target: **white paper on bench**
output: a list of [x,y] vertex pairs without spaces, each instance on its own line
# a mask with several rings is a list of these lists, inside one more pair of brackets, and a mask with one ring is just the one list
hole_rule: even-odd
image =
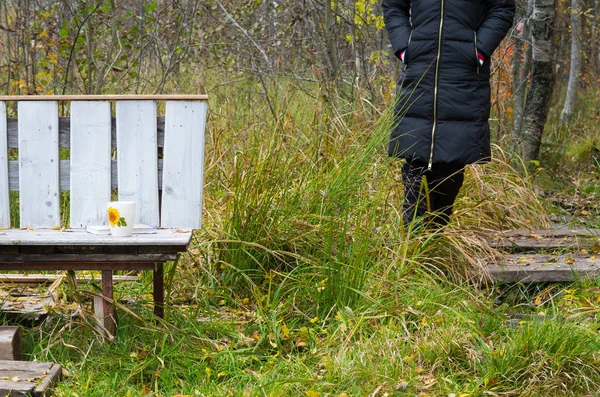
[[71,147],[70,158],[70,225],[74,228],[82,228],[88,225],[101,225],[107,223],[107,204],[110,200],[111,182],[111,112],[110,102],[84,101],[71,103],[70,143]]
[[[89,233],[100,235],[110,235],[110,229],[108,225],[89,225],[84,229]],[[134,224],[133,234],[157,234],[157,229],[146,225],[140,224]]]
[[0,101],[0,228],[6,228],[10,227],[9,193],[8,180],[8,176],[7,131],[6,103]]
[[26,102],[20,101],[18,105],[19,174],[20,206],[20,227],[52,227],[60,225],[59,199],[59,157],[58,142],[59,134],[58,111],[58,101],[38,101]]
[[136,217],[135,222],[155,227],[159,225],[158,187],[157,134],[157,126],[156,105],[155,101],[116,101],[117,152],[118,174],[118,188],[119,200],[136,202]]
[[166,106],[163,172],[161,222],[161,227],[201,228],[203,181],[204,149],[204,137],[207,106],[206,102],[193,102],[167,101]]

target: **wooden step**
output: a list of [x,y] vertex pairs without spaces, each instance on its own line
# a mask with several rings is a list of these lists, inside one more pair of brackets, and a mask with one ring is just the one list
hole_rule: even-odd
[[579,228],[575,229],[559,228],[561,229],[541,230],[513,230],[500,232],[488,238],[488,243],[491,247],[502,250],[519,251],[531,251],[561,249],[589,249],[597,244],[598,237],[600,237],[600,230]]
[[0,326],[0,360],[21,360],[22,356],[20,331],[20,327],[16,326]]
[[486,268],[488,275],[495,281],[506,283],[513,283],[524,282],[528,283],[537,282],[568,282],[577,280],[583,278],[594,278],[600,276],[600,258],[595,255],[571,254],[564,255],[536,254],[529,255],[507,254],[497,263],[489,264]]
[[60,378],[62,374],[62,365],[44,362],[10,361],[4,360],[0,360],[0,396],[9,396],[13,397],[30,396],[35,397],[50,396],[50,389]]

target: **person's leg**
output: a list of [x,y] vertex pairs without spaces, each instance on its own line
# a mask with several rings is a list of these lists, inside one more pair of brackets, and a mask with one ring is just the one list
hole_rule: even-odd
[[450,164],[437,164],[433,167],[431,179],[428,183],[430,194],[430,199],[432,215],[432,221],[438,225],[443,226],[448,223],[453,210],[453,205],[455,200],[464,181],[464,167]]
[[427,211],[427,203],[426,190],[422,183],[424,177],[428,172],[426,163],[416,161],[406,160],[402,167],[402,177],[405,195],[404,196],[403,211],[402,215],[405,224],[409,224],[414,220],[423,216]]

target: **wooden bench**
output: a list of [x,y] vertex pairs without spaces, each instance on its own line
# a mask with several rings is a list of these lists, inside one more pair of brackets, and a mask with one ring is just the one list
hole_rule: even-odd
[[[177,253],[186,251],[194,229],[201,228],[203,184],[204,138],[207,109],[207,96],[197,95],[58,96],[24,96],[0,97],[0,270],[102,270],[102,322],[106,332],[114,336],[116,328],[112,295],[112,272],[116,270],[152,270],[154,274],[154,291],[155,315],[164,316],[163,263],[177,259]],[[136,201],[136,222],[157,228],[156,233],[121,237],[86,233],[86,225],[107,225],[107,204],[118,190],[118,200]],[[9,191],[19,190],[20,229],[11,228]],[[61,229],[61,193],[69,189],[69,228]],[[157,117],[157,101],[164,101],[165,117]],[[69,106],[70,117],[59,117],[59,106]],[[17,109],[17,118],[6,118],[11,105]],[[9,160],[8,155],[18,148],[18,160]],[[60,160],[61,153],[70,155],[68,160]]]

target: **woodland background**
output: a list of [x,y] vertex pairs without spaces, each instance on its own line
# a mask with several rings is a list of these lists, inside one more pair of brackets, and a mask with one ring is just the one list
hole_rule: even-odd
[[[98,281],[61,288],[61,303],[40,323],[24,323],[24,352],[27,359],[62,363],[68,376],[55,389],[56,396],[415,396],[594,396],[600,386],[600,280],[581,280],[567,284],[497,285],[482,277],[482,269],[499,254],[483,238],[500,229],[548,228],[552,221],[599,228],[600,224],[600,0],[519,0],[514,26],[492,59],[492,105],[493,163],[469,168],[450,224],[442,230],[416,229],[400,220],[403,195],[400,162],[387,157],[385,147],[393,120],[390,110],[401,65],[391,52],[377,0],[0,0],[0,91],[3,95],[34,94],[208,93],[209,117],[206,141],[203,229],[197,231],[188,252],[167,268],[167,321],[155,323],[152,319],[151,274],[139,274],[139,281],[115,285],[120,327],[116,340],[106,341],[95,331],[90,302]],[[12,192],[13,226],[18,226],[18,193]],[[66,227],[69,192],[60,199]],[[584,255],[600,254],[599,243]],[[567,256],[585,253],[574,246]],[[9,117],[15,117],[17,108],[8,106]]]
[[[330,102],[366,100],[377,106],[387,103],[399,63],[391,54],[379,4],[374,0],[289,1],[259,0],[252,1],[192,0],[153,1],[145,0],[4,0],[0,6],[0,34],[3,44],[0,48],[0,91],[6,94],[16,94],[209,92],[215,88],[210,79],[231,84],[240,79],[251,78],[259,81],[257,90],[263,94],[275,119],[279,116],[275,108],[273,81],[311,82],[318,85]],[[506,125],[512,122],[513,143],[527,160],[537,159],[548,107],[555,103],[561,122],[566,122],[575,111],[579,91],[596,83],[600,64],[599,36],[600,5],[597,0],[518,0],[514,27],[494,58],[494,103],[498,108],[499,124]]]

